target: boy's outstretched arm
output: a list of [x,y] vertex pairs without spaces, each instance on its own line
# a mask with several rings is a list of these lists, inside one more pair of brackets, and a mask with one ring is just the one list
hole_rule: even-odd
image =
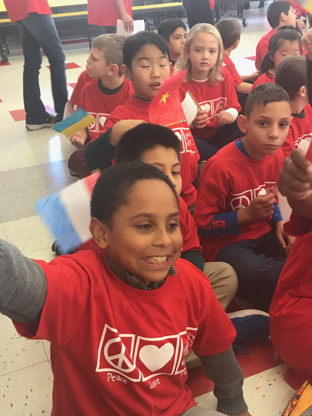
[[282,195],[286,196],[291,207],[299,215],[308,219],[312,219],[312,165],[305,156],[305,153],[300,149],[296,149],[291,154],[289,158],[285,159],[278,183],[278,187]]
[[243,396],[243,391],[242,387],[244,378],[242,370],[237,361],[231,346],[230,348],[221,353],[210,356],[200,356],[204,369],[206,377],[215,382],[214,394],[218,400],[217,410],[228,415],[238,415],[249,416],[248,408]]
[[32,323],[39,322],[42,310],[47,294],[47,283],[45,274],[40,266],[34,261],[22,255],[17,247],[0,239],[0,312],[6,315],[13,320],[22,323]]

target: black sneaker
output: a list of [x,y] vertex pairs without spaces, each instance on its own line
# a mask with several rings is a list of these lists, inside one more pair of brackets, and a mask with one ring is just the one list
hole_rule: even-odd
[[26,129],[29,131],[33,131],[45,128],[50,128],[54,126],[57,122],[56,117],[50,114],[49,114],[47,118],[43,122],[38,124],[34,124],[26,123]]

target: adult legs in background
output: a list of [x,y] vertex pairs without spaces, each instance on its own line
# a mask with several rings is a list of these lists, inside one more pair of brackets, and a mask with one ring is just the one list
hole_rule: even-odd
[[225,416],[224,414],[217,411],[213,411],[196,405],[192,407],[182,414],[181,416]]
[[25,61],[24,66],[23,85],[24,103],[26,114],[26,123],[35,124],[43,123],[48,116],[40,97],[39,76],[42,60],[41,51],[41,47],[48,58],[50,64],[52,91],[56,111],[62,118],[65,105],[67,101],[67,92],[65,56],[56,28],[55,24],[51,15],[42,15],[35,13],[30,13],[28,17],[17,22],[22,43]]
[[237,274],[239,282],[238,295],[250,303],[256,308],[268,312],[278,279],[287,258],[284,254],[280,252],[281,247],[275,236],[275,231],[273,230],[256,240],[247,240],[235,243],[229,244],[221,249],[217,255],[215,260],[229,263],[234,269]]
[[208,23],[214,25],[214,10],[210,9],[208,0],[184,0],[183,3],[184,7],[186,10],[188,18],[188,24],[190,28],[191,28],[198,23]]

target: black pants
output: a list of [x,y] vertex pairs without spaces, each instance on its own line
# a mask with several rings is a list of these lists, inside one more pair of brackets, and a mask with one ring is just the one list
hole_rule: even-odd
[[188,24],[190,28],[199,23],[208,23],[214,25],[214,10],[211,10],[209,6],[209,0],[183,0],[183,4],[188,16]]

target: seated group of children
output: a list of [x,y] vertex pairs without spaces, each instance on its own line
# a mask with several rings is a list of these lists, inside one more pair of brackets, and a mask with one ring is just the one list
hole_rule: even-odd
[[[277,66],[269,44],[267,58],[275,65],[271,69],[276,82],[263,83],[252,90],[252,83],[258,74],[240,78],[229,56],[239,43],[240,29],[234,18],[218,22],[217,29],[207,23],[194,26],[186,37],[186,28],[179,19],[171,19],[158,27],[161,35],[151,32],[141,32],[125,40],[115,35],[102,35],[94,40],[87,63],[87,71],[81,75],[71,103],[95,115],[95,123],[70,138],[79,149],[68,162],[71,171],[81,177],[88,176],[95,168],[103,171],[92,193],[90,230],[94,241],[80,248],[76,253],[58,257],[49,263],[27,259],[11,244],[0,241],[0,266],[3,290],[0,296],[0,310],[13,320],[19,334],[29,338],[50,340],[54,383],[52,415],[141,415],[196,416],[233,415],[250,416],[242,392],[243,375],[231,348],[240,330],[225,310],[238,290],[240,297],[263,311],[268,311],[277,285],[278,289],[274,298],[272,337],[283,357],[293,367],[286,378],[292,385],[312,377],[312,359],[292,360],[296,346],[287,356],[286,349],[283,291],[278,282],[283,269],[281,281],[289,283],[285,262],[294,242],[293,229],[289,226],[287,235],[277,201],[277,183],[285,157],[309,135],[306,59],[299,56],[289,57]],[[180,90],[181,102],[189,91],[198,105],[198,112],[191,125],[179,119],[169,127],[150,123],[150,106],[160,90],[163,82],[172,75],[172,65],[177,73],[186,71]],[[305,209],[298,214],[309,218],[312,166],[299,154],[291,164],[286,164],[281,179],[283,194],[289,197],[291,206],[298,211],[298,199],[307,198]],[[200,358],[206,376],[215,382],[214,393],[218,400],[217,412],[197,406],[186,383],[186,362],[192,351]],[[282,56],[301,54],[301,41],[295,30],[288,27],[273,34],[276,52],[282,47],[288,50]],[[236,92],[248,94],[243,115]],[[254,338],[269,335],[266,327],[263,333],[256,326]],[[208,159],[199,175],[197,162]],[[297,254],[302,244],[301,236],[295,244]],[[310,238],[310,228],[302,233],[304,239]],[[298,230],[298,218],[291,218]]]

